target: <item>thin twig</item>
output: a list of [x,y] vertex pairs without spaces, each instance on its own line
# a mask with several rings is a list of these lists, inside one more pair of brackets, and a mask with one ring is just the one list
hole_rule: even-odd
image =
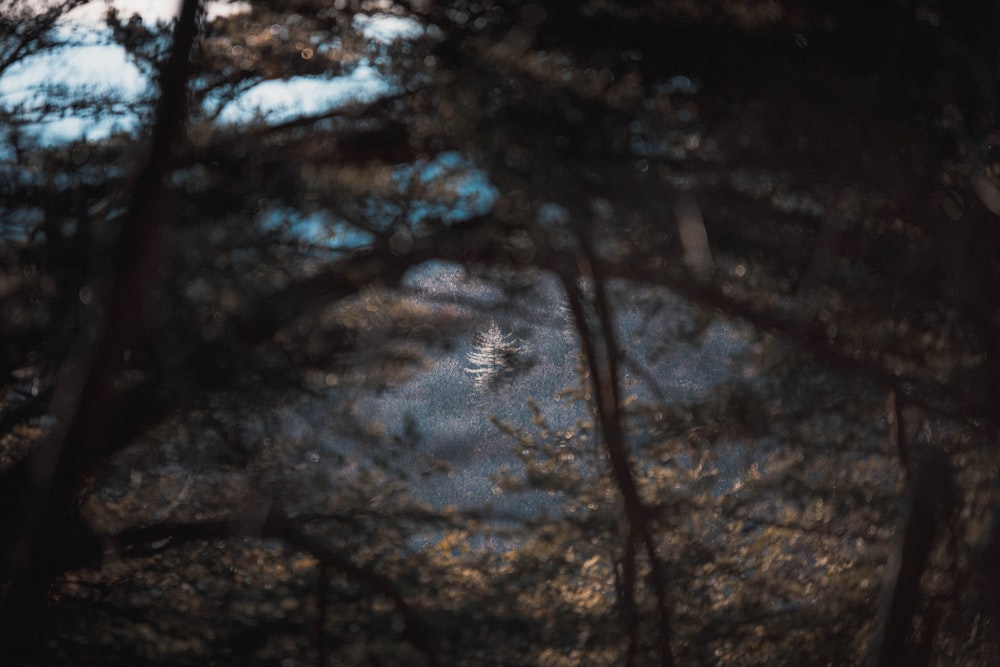
[[641,539],[645,546],[650,569],[650,576],[660,621],[659,634],[661,645],[661,664],[665,667],[673,667],[672,632],[666,589],[662,576],[662,568],[658,555],[653,533],[647,520],[649,513],[639,496],[630,463],[622,426],[621,403],[619,377],[619,355],[609,303],[606,292],[605,279],[594,259],[594,255],[585,237],[580,243],[593,279],[596,309],[603,335],[607,367],[604,374],[604,382],[610,386],[610,398],[606,390],[602,396],[612,402],[607,406],[615,441],[608,440],[608,447],[615,446],[622,468],[618,475],[631,489],[630,493],[634,494],[633,507],[634,517],[630,517],[630,522],[635,530],[635,539]]
[[[320,582],[317,589],[318,616],[316,624],[324,623],[327,590],[323,581],[331,568],[392,601],[403,625],[402,636],[424,655],[428,665],[437,666],[441,664],[425,625],[417,616],[402,593],[393,581],[372,569],[356,563],[348,557],[330,548],[320,540],[302,531],[295,521],[273,508],[259,526],[252,526],[241,520],[219,520],[190,523],[162,523],[126,531],[110,537],[109,541],[122,553],[139,555],[149,553],[148,546],[153,545],[152,549],[158,551],[166,545],[173,547],[186,542],[241,536],[264,538],[275,538],[314,557],[320,564]],[[318,648],[322,648],[320,634],[316,638]]]
[[[641,542],[645,547],[651,571],[651,580],[660,618],[661,662],[665,667],[673,667],[672,637],[666,593],[659,560],[648,520],[649,512],[641,500],[630,462],[622,425],[620,391],[618,380],[619,357],[610,308],[604,285],[604,277],[599,271],[585,239],[580,239],[581,252],[577,256],[577,272],[564,270],[560,274],[577,327],[585,360],[591,371],[594,402],[615,482],[622,496],[627,526],[624,537],[622,612],[629,636],[626,665],[634,664],[638,648],[638,616],[635,599],[635,548]],[[594,288],[594,303],[602,345],[600,351],[589,326],[582,294],[577,283],[578,276],[590,278]]]

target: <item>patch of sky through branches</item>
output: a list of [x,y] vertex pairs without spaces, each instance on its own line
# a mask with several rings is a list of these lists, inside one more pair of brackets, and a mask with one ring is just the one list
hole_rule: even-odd
[[[0,107],[32,121],[23,128],[26,134],[43,146],[57,146],[79,141],[99,141],[117,132],[137,132],[140,109],[148,104],[153,91],[146,74],[130,60],[122,47],[114,43],[101,13],[88,4],[89,13],[73,13],[57,30],[64,46],[27,57],[0,76]],[[359,202],[369,230],[337,218],[327,211],[302,212],[285,209],[267,210],[259,219],[265,229],[278,230],[291,242],[311,246],[320,251],[355,249],[373,243],[374,234],[402,221],[415,233],[432,220],[450,224],[489,213],[499,195],[485,173],[466,156],[456,152],[445,152],[432,157],[393,167],[391,181],[398,198],[372,197]],[[256,122],[277,123],[300,117],[326,113],[351,104],[369,103],[398,92],[399,85],[364,57],[346,74],[339,76],[304,76],[262,81],[223,105],[217,118],[223,125]],[[384,14],[356,15],[352,27],[374,46],[421,38],[427,31],[414,19]],[[121,0],[115,3],[123,17],[137,12],[148,22],[169,20],[173,13],[164,11],[163,3]],[[209,3],[209,13],[246,11],[247,5]],[[0,139],[0,162],[11,162],[16,159],[9,140]],[[208,99],[207,105],[220,104],[219,100]]]

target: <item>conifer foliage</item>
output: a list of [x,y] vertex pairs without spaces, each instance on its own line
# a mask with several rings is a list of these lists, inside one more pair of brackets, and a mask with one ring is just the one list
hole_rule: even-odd
[[519,368],[523,366],[523,358],[525,351],[523,344],[508,333],[503,332],[495,320],[491,320],[489,327],[485,330],[477,333],[473,339],[473,349],[468,352],[466,358],[471,365],[464,370],[473,376],[476,389],[495,389],[511,379]]
[[[1000,294],[987,286],[1000,283],[1000,40],[1000,3],[957,1],[584,2],[255,0],[184,3],[174,25],[109,13],[100,34],[79,33],[69,10],[97,0],[0,0],[0,665],[382,665],[675,667],[1000,665]],[[69,84],[57,70],[104,47],[153,76],[133,90]],[[50,143],[41,125],[81,120],[105,127]]]

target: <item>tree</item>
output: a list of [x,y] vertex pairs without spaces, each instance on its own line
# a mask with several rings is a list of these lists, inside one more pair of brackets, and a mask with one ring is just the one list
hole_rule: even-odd
[[471,365],[464,370],[473,376],[475,386],[480,389],[490,388],[495,389],[510,378],[524,362],[521,357],[524,353],[523,346],[512,338],[510,334],[503,333],[495,321],[491,320],[490,325],[485,331],[477,332],[473,339],[473,348],[465,356]]
[[[630,3],[412,2],[379,17],[365,4],[294,0],[208,20],[189,1],[173,26],[154,26],[111,14],[110,37],[153,74],[150,98],[96,101],[98,113],[132,109],[144,127],[54,146],[36,139],[37,122],[94,105],[59,94],[30,107],[0,97],[6,127],[0,156],[0,336],[0,640],[8,660],[30,664],[882,664],[994,664],[1000,659],[996,446],[999,373],[997,208],[1000,174],[994,148],[997,10],[994,3],[866,3],[867,22],[856,21],[853,3]],[[0,81],[38,50],[60,46],[52,27],[71,2],[0,24]],[[339,78],[372,94],[317,107],[313,87],[286,114],[235,115],[283,81],[302,87]],[[459,400],[469,385],[503,380],[523,349],[495,320],[531,337],[535,357],[488,430],[484,405]],[[407,38],[375,37],[378,23],[404,29]],[[568,311],[575,335],[561,336]]]

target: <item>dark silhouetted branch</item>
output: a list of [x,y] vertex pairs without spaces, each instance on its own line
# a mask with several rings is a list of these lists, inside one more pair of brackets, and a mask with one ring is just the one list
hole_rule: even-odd
[[[624,547],[622,582],[623,619],[629,634],[629,645],[625,664],[634,665],[638,648],[637,612],[635,598],[635,550],[640,543],[644,546],[649,563],[651,581],[658,610],[661,663],[665,667],[673,667],[672,636],[666,590],[662,577],[662,569],[649,521],[650,513],[641,500],[632,470],[622,424],[620,392],[618,380],[619,356],[609,302],[605,293],[604,278],[586,241],[581,239],[581,250],[577,257],[578,272],[563,271],[560,274],[580,338],[585,360],[591,372],[594,402],[614,480],[622,496],[627,526]],[[598,333],[591,332],[582,294],[578,282],[579,277],[589,278],[593,284]],[[603,344],[597,345],[598,336]]]
[[[907,483],[907,507],[903,514],[901,546],[890,564],[882,608],[877,619],[880,635],[876,639],[878,667],[921,667],[930,663],[931,651],[927,636],[913,636],[920,600],[920,582],[928,566],[932,549],[942,528],[949,527],[954,516],[957,502],[951,470],[946,453],[926,447],[916,450],[909,446],[899,398],[894,391],[889,391],[886,403],[891,443],[898,452],[905,466]],[[928,626],[924,635],[931,635],[934,629]]]
[[103,320],[93,346],[64,364],[54,392],[52,412],[57,418],[57,425],[26,458],[0,476],[0,583],[9,584],[0,600],[0,641],[15,655],[36,650],[34,639],[41,602],[51,578],[72,559],[65,553],[69,546],[95,545],[79,515],[75,500],[78,483],[108,455],[107,437],[118,413],[120,372],[125,368],[125,352],[143,336],[146,299],[159,279],[166,232],[170,222],[170,197],[164,181],[176,147],[180,141],[186,114],[186,91],[190,54],[197,29],[198,0],[184,0],[174,31],[172,53],[162,72],[160,97],[146,162],[135,178],[113,262]]
[[[232,537],[274,538],[315,558],[320,564],[320,580],[325,579],[330,569],[334,570],[392,601],[403,624],[402,636],[423,654],[430,666],[441,664],[426,627],[413,611],[407,600],[393,581],[372,569],[358,564],[346,556],[330,548],[320,540],[302,531],[296,521],[272,509],[261,524],[237,520],[218,520],[193,523],[162,523],[129,530],[106,538],[123,555],[144,556],[186,543]],[[327,595],[326,582],[318,583],[317,596],[319,619],[316,624],[321,623]]]

